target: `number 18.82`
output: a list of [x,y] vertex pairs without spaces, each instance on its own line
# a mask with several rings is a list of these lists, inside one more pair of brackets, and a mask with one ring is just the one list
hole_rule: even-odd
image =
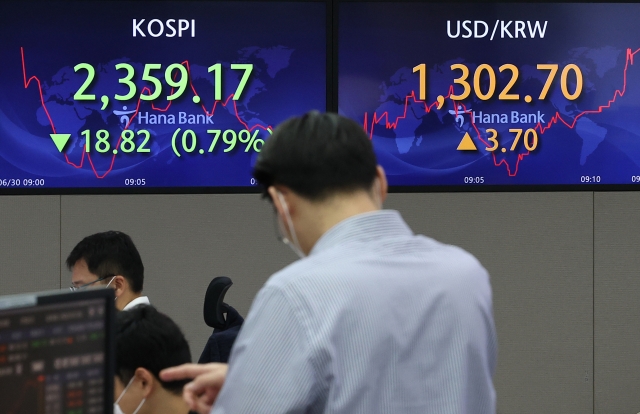
[[[146,147],[150,138],[150,133],[146,130],[139,130],[135,132],[131,130],[124,130],[121,135],[121,141],[119,145],[116,143],[113,153],[116,154],[118,150],[127,153],[135,152],[142,153],[149,153],[150,149]],[[111,145],[108,140],[110,135],[107,130],[98,130],[95,134],[95,141],[94,148],[96,152],[103,153],[110,151]],[[80,133],[85,137],[85,152],[90,153],[92,149],[91,141],[91,134],[90,130],[85,130]],[[143,141],[136,147],[136,144],[133,140],[136,135],[144,137]]]

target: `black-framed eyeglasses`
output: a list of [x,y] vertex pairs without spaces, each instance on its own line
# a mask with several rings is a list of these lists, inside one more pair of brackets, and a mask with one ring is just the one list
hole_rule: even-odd
[[71,285],[69,288],[72,291],[83,289],[89,286],[106,279],[113,277],[117,275],[110,274],[96,280],[92,282],[87,283],[80,286]]

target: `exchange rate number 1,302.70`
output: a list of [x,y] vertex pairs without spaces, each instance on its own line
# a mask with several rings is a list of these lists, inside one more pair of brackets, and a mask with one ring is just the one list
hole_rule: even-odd
[[[475,70],[473,76],[473,90],[477,98],[481,100],[489,100],[495,95],[497,82],[495,70],[489,64],[481,64]],[[562,69],[560,77],[560,86],[564,97],[568,100],[575,100],[580,96],[583,86],[582,72],[576,64],[568,64]],[[452,94],[447,97],[452,100],[460,101],[469,97],[472,91],[472,87],[468,80],[470,73],[469,68],[463,64],[456,63],[451,65],[451,70],[458,70],[462,72],[459,78],[453,79],[455,84],[462,86],[463,90],[460,94]],[[511,72],[511,78],[499,94],[497,99],[515,101],[520,100],[520,95],[510,92],[517,82],[520,70],[513,64],[505,64],[499,67],[499,73],[506,71]],[[548,93],[559,69],[559,64],[538,64],[536,69],[549,71],[547,79],[539,95],[538,100],[544,100]],[[414,66],[413,73],[418,72],[419,78],[419,100],[426,100],[427,69],[425,63]],[[575,78],[575,88],[573,92],[569,92],[569,75],[572,71]],[[532,97],[528,95],[523,98],[527,102],[531,102]],[[486,84],[486,91],[482,90],[481,83]]]

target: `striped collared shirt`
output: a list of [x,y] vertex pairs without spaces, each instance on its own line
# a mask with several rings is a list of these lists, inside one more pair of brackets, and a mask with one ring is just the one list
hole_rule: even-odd
[[496,413],[496,399],[492,378],[496,363],[496,341],[492,310],[492,297],[488,274],[473,256],[458,247],[442,244],[424,236],[414,235],[396,211],[385,210],[355,216],[341,222],[323,235],[306,258],[295,262],[272,276],[257,295],[233,348],[226,382],[211,413],[218,414],[304,413],[349,414],[475,414]]

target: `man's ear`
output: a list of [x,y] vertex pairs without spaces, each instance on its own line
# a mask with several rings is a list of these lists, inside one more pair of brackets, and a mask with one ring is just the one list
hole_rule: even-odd
[[284,217],[287,211],[290,215],[292,210],[290,199],[291,192],[287,187],[283,186],[271,186],[267,189],[272,199],[274,207],[280,216]]
[[118,297],[122,295],[128,288],[128,282],[124,276],[120,275],[115,275],[113,281],[112,285],[114,288],[116,297]]
[[137,378],[139,382],[141,388],[141,392],[144,398],[148,398],[153,392],[156,386],[156,379],[151,372],[144,368],[140,367],[136,369],[134,374]]
[[378,165],[376,171],[376,176],[379,181],[380,185],[380,192],[381,202],[384,202],[386,200],[388,193],[388,182],[386,176],[386,174],[382,166]]

